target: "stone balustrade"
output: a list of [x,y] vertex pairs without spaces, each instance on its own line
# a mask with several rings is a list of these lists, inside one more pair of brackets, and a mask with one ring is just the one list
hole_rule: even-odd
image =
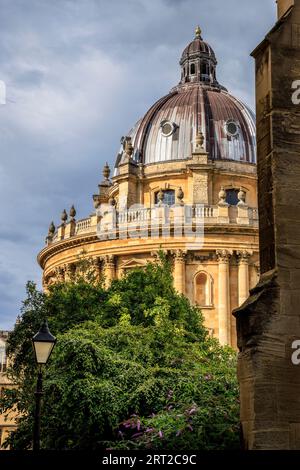
[[80,233],[89,232],[91,228],[91,218],[86,218],[81,220],[76,223],[76,229],[75,233],[77,234]]
[[[245,205],[237,206],[206,206],[202,205],[192,206],[183,206],[171,207],[165,206],[150,208],[140,208],[121,211],[116,210],[112,207],[100,217],[95,214],[88,218],[77,221],[73,221],[59,227],[53,236],[52,240],[47,240],[47,244],[56,242],[76,236],[99,233],[102,227],[105,232],[122,230],[127,229],[127,231],[156,226],[163,226],[169,224],[171,228],[180,223],[190,225],[203,223],[206,226],[216,226],[221,225],[258,227],[258,210]],[[71,231],[70,224],[74,224]]]

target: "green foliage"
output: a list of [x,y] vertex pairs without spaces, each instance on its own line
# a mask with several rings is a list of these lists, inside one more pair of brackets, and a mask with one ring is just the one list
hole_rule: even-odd
[[8,350],[14,358],[10,376],[20,386],[15,390],[6,392],[0,401],[0,412],[14,406],[20,411],[17,431],[12,434],[10,443],[14,449],[30,449],[33,420],[33,395],[36,375],[30,338],[38,329],[43,318],[48,317],[50,330],[59,338],[44,375],[44,397],[42,415],[42,447],[49,449],[142,449],[146,448],[178,450],[215,449],[230,449],[238,447],[238,393],[235,375],[235,353],[207,336],[201,313],[173,289],[171,270],[167,261],[162,259],[158,264],[147,264],[145,270],[134,270],[105,290],[101,284],[81,276],[73,282],[52,286],[48,295],[38,292],[32,282],[27,285],[27,298],[24,302],[21,321],[10,336]]

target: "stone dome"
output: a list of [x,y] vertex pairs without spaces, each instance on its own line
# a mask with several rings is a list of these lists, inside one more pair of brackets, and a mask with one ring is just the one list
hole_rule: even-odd
[[[198,26],[195,38],[184,50],[180,61],[181,69],[181,81],[171,92],[156,102],[145,115],[135,126],[124,140],[131,138],[133,149],[132,159],[138,163],[149,164],[178,160],[190,159],[195,147],[196,136],[201,132],[204,137],[204,147],[210,160],[230,160],[255,164],[256,160],[255,115],[243,102],[229,94],[225,88],[219,84],[216,78],[216,70],[217,62],[213,49],[201,38],[201,31]],[[123,162],[126,157],[123,144],[116,161],[116,168]]]

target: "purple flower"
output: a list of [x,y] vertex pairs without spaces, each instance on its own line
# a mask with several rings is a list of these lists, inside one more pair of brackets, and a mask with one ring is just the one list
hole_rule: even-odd
[[132,438],[136,438],[141,436],[142,434],[143,436],[143,432],[138,432],[140,433],[135,433],[133,436],[132,434]]
[[136,426],[138,431],[140,431],[141,425],[140,420],[137,421],[137,426]]
[[145,432],[148,433],[152,432],[155,430],[152,428],[147,428]]
[[163,438],[163,432],[161,431],[160,430],[158,434],[161,439]]
[[190,431],[193,431],[193,428],[189,423],[188,426],[187,426]]
[[178,430],[176,434],[176,437],[178,437],[182,434],[182,430]]

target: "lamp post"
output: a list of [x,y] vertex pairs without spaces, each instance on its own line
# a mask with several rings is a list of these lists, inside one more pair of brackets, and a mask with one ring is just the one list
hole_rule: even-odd
[[34,451],[40,451],[40,429],[41,407],[41,401],[43,393],[42,384],[42,366],[46,365],[56,342],[56,338],[51,334],[49,330],[47,321],[45,320],[42,325],[38,333],[32,338],[33,348],[34,349],[36,362],[38,366],[38,374],[36,390],[35,395],[35,407],[34,424],[33,447]]

